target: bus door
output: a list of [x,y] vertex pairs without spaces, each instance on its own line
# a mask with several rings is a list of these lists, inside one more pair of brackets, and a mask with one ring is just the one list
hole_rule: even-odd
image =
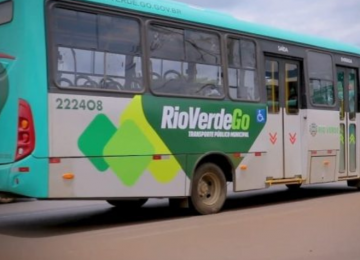
[[275,179],[292,178],[301,175],[301,122],[299,112],[300,98],[300,85],[301,79],[300,68],[300,62],[292,60],[282,59],[270,57],[266,57],[265,64],[267,100],[268,110],[268,121],[267,126],[269,142],[267,158],[270,170],[267,176]]
[[358,74],[355,69],[343,67],[337,67],[337,83],[339,100],[340,110],[340,147],[339,176],[344,178],[348,177],[357,176],[357,153],[356,149],[357,131],[356,115],[357,107],[357,98]]

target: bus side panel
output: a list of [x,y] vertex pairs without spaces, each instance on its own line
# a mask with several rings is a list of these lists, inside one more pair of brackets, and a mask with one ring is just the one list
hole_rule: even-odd
[[[105,158],[113,166],[102,172],[96,169],[88,158],[62,158],[60,163],[50,164],[50,177],[49,198],[114,198],[121,197],[125,198],[154,197],[180,197],[185,196],[185,172],[180,169],[172,167],[173,156],[167,156],[162,160],[153,160],[152,156],[124,156],[120,157]],[[64,179],[65,174],[74,174],[74,179]],[[185,161],[185,155],[181,158]]]
[[[37,198],[48,198],[48,179],[46,174],[49,170],[49,164],[48,159],[40,159],[30,156],[23,160],[7,166],[2,169],[0,166],[0,175],[7,174],[8,178],[0,179],[0,190],[2,191],[11,193],[17,195],[30,197]],[[4,179],[4,183],[2,182]]]
[[[334,169],[339,167],[335,159],[331,157],[335,157],[340,150],[340,132],[339,111],[313,110],[307,110],[307,127],[306,125],[307,132],[308,152],[310,157],[308,161],[309,168],[308,177],[308,183],[331,182],[335,181],[339,178],[334,173]],[[322,157],[320,163],[318,163],[318,156]]]
[[[54,159],[50,165],[50,198],[98,198],[121,197],[174,197],[185,196],[186,175],[182,165],[186,165],[186,155],[173,155],[147,121],[144,114],[140,97],[130,98],[101,97],[55,94],[50,93],[49,98],[49,105],[50,157]],[[74,178],[65,179],[73,174]]]
[[[239,161],[235,166],[234,187],[234,192],[259,189],[266,188],[266,181],[267,177],[271,176],[273,172],[273,168],[268,167],[269,163],[269,148],[270,144],[268,137],[268,128],[264,127],[263,129],[248,153],[241,154]],[[269,119],[268,120],[266,124],[270,124]]]

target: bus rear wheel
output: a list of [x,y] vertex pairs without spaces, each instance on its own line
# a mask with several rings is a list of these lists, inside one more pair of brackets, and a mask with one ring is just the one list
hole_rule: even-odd
[[360,180],[349,180],[348,179],[347,184],[349,187],[354,187],[358,189],[359,191],[360,189]]
[[223,171],[217,165],[210,163],[205,163],[199,167],[196,171],[192,182],[192,186],[190,204],[193,209],[200,214],[204,215],[218,213],[222,208],[225,202],[227,194],[226,180]]
[[0,194],[0,204],[4,204],[11,203],[15,201],[15,199],[13,198],[2,196]]
[[141,207],[149,200],[147,199],[137,199],[133,200],[107,200],[107,202],[111,205],[115,207],[129,209],[136,209]]

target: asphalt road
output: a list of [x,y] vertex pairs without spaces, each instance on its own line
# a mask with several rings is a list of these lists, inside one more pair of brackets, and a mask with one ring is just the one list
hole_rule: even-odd
[[88,201],[84,202],[52,201],[22,201],[12,204],[0,205],[0,260],[140,260],[146,259],[163,260],[221,260],[226,259],[243,260],[300,260],[304,259],[327,260],[360,260],[360,193],[341,184],[335,184],[309,187],[296,192],[289,192],[284,188],[274,188],[264,191],[249,192],[231,195],[222,213],[209,216],[193,216],[186,210],[175,211],[167,207],[167,200],[150,200],[144,208],[135,212],[125,212],[110,206],[105,202]]

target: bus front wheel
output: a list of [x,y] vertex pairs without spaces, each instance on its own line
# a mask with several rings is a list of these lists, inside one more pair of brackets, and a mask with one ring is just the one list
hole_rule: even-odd
[[147,199],[137,199],[133,200],[107,200],[107,202],[111,205],[119,208],[132,209],[136,209],[141,207],[149,200]]
[[193,209],[200,214],[204,215],[218,213],[222,208],[225,202],[227,194],[227,190],[226,181],[223,171],[217,165],[210,163],[205,163],[197,169],[193,178],[192,184],[190,204]]

